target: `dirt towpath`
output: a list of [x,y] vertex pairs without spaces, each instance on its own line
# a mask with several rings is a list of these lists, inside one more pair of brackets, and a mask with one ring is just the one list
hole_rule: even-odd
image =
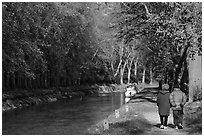
[[134,111],[134,109],[136,110],[137,109],[140,114],[150,123],[152,127],[151,130],[146,131],[145,134],[154,135],[158,134],[161,135],[161,134],[168,135],[184,135],[188,134],[187,129],[183,128],[185,129],[179,130],[174,128],[173,121],[173,114],[171,110],[170,115],[168,119],[168,128],[166,129],[160,129],[160,124],[158,112],[158,108],[156,104],[156,96],[158,92],[157,88],[155,87],[147,87],[147,88],[143,90],[140,94],[136,95],[136,97],[130,101],[129,105]]
[[180,130],[174,128],[173,123],[173,117],[172,110],[168,120],[168,128],[166,129],[160,129],[160,122],[158,113],[158,109],[156,105],[156,98],[158,91],[159,90],[155,87],[147,87],[144,89],[133,98],[129,103],[124,105],[116,111],[120,112],[119,113],[119,117],[116,117],[116,113],[111,114],[106,120],[109,122],[109,128],[108,130],[104,130],[104,128],[103,121],[99,123],[91,129],[89,129],[90,133],[90,134],[94,134],[123,135],[131,135],[135,134],[146,135],[187,135],[188,133],[188,129],[184,127],[184,129],[180,129]]

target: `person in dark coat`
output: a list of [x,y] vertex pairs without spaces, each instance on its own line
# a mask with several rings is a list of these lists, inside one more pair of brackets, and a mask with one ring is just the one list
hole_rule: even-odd
[[167,127],[168,117],[170,113],[170,102],[169,95],[170,97],[169,89],[169,85],[167,84],[163,84],[162,86],[162,90],[158,93],[157,100],[158,112],[160,116],[161,125],[160,128],[162,129],[166,129]]

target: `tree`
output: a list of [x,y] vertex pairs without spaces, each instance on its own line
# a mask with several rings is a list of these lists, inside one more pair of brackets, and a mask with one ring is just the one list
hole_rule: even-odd
[[[182,3],[154,2],[108,3],[67,3],[60,2],[56,3],[2,3],[2,49],[3,81],[3,88],[45,88],[74,85],[90,83],[114,82],[118,80],[122,83],[126,75],[126,67],[128,83],[131,83],[132,68],[134,68],[134,77],[138,79],[138,65],[141,64],[146,70],[146,74],[150,74],[150,82],[154,77],[173,85],[179,83],[183,88],[183,84],[189,81],[186,77],[188,74],[188,60],[198,53],[201,54],[201,27],[201,10],[202,8],[200,3]],[[191,76],[193,70],[189,70],[189,78]]]
[[[160,75],[166,75],[166,71],[173,72],[173,76],[169,76],[169,81],[172,77],[174,79],[173,84],[177,84],[180,80],[183,72],[181,71],[184,66],[183,65],[186,59],[187,55],[192,53],[191,48],[189,48],[196,44],[199,50],[200,48],[199,40],[201,37],[201,32],[198,26],[201,24],[200,18],[201,12],[201,6],[199,6],[199,3],[121,3],[121,8],[123,9],[120,15],[124,22],[119,23],[118,29],[120,28],[119,36],[122,37],[124,36],[127,41],[134,37],[139,37],[145,40],[143,45],[155,53],[155,65],[158,69],[156,70],[159,71]],[[160,69],[160,71],[158,66],[169,66],[168,69]],[[163,59],[160,62],[159,59]],[[194,15],[196,14],[200,17]]]
[[[26,88],[32,80],[32,88],[40,88],[65,85],[81,83],[77,80],[82,79],[83,73],[89,73],[94,75],[91,70],[85,68],[89,68],[93,69],[96,68],[92,59],[95,52],[94,46],[95,42],[92,37],[94,35],[92,27],[92,17],[89,8],[89,4],[79,3],[75,4],[71,3],[3,3],[3,51],[3,70],[7,88],[11,87],[15,89],[17,84],[19,88]],[[16,76],[18,80],[16,83]]]

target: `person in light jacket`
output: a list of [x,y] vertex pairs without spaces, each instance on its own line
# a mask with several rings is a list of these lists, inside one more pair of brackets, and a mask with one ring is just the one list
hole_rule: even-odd
[[183,128],[182,123],[183,125],[183,108],[186,102],[186,97],[185,93],[184,93],[179,89],[179,85],[176,85],[174,88],[173,92],[170,95],[170,104],[171,102],[173,112],[174,124],[176,128],[177,129],[181,129]]
[[161,126],[159,127],[162,129],[166,129],[167,127],[168,117],[170,113],[170,104],[169,95],[170,97],[169,89],[169,85],[167,84],[163,84],[162,86],[162,90],[158,93],[157,98],[157,102],[158,110],[160,117]]

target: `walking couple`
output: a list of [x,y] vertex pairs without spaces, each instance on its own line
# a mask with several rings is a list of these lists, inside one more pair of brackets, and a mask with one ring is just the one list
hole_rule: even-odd
[[183,108],[186,102],[186,95],[179,89],[179,85],[176,85],[172,93],[169,92],[169,85],[167,84],[163,84],[162,86],[162,90],[158,93],[157,100],[158,111],[160,116],[161,125],[160,127],[161,129],[165,129],[167,128],[167,124],[168,118],[170,112],[170,108],[172,108],[173,112],[173,116],[174,124],[176,129],[182,129],[183,127],[182,123],[183,119]]

